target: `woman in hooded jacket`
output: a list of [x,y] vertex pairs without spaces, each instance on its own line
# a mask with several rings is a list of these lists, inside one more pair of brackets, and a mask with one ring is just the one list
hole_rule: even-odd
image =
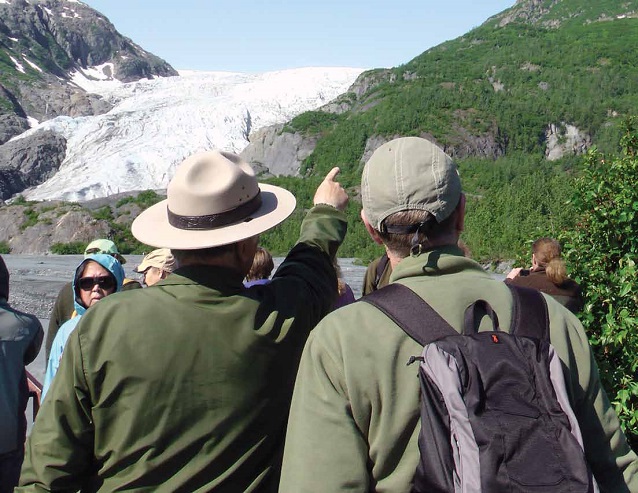
[[85,258],[76,269],[73,281],[74,304],[75,310],[72,318],[63,324],[56,335],[52,345],[51,352],[47,364],[42,392],[43,400],[58,369],[67,339],[77,325],[82,315],[93,305],[106,296],[121,290],[125,274],[120,262],[111,255],[101,254],[94,254]]

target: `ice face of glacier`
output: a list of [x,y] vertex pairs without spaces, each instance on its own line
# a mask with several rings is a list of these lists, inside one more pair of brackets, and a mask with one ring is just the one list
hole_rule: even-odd
[[363,70],[354,68],[304,68],[256,74],[213,72],[181,72],[179,77],[158,78],[123,84],[111,81],[90,81],[77,77],[73,81],[91,92],[98,93],[114,105],[113,110],[101,115],[81,118],[59,117],[42,123],[18,137],[22,137],[40,129],[50,129],[67,138],[67,153],[57,174],[39,186],[26,190],[23,195],[30,200],[59,200],[81,201],[127,191],[165,188],[177,165],[186,157],[194,152],[215,148],[239,153],[247,146],[249,133],[262,127],[287,121],[300,113],[320,107],[347,90]]

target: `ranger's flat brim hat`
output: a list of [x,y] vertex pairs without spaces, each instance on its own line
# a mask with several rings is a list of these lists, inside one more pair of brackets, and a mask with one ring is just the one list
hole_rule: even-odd
[[191,155],[177,167],[176,172],[167,189],[167,199],[152,206],[140,214],[132,223],[132,233],[141,242],[151,246],[182,250],[201,249],[231,244],[262,233],[284,221],[295,209],[296,199],[290,192],[280,187],[258,183],[251,167],[237,155],[214,150]]

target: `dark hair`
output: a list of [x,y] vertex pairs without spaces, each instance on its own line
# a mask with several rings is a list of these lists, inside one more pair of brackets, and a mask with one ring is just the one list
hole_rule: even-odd
[[0,298],[3,298],[8,301],[9,295],[9,279],[10,275],[3,258],[0,255]]
[[407,233],[393,233],[378,231],[383,242],[388,249],[401,258],[409,257],[413,245],[421,245],[428,248],[439,243],[439,240],[448,236],[455,232],[456,222],[456,210],[447,218],[439,223],[431,213],[423,210],[407,210],[394,213],[387,217],[383,222],[383,226],[390,230],[397,228],[414,226],[422,224],[418,231]]
[[561,285],[568,279],[566,267],[565,263],[561,256],[561,247],[558,241],[552,238],[547,237],[543,237],[536,240],[532,246],[532,251],[535,256],[537,264],[545,270],[546,275],[550,281],[556,285]]
[[263,279],[268,279],[274,267],[274,263],[271,255],[267,250],[262,247],[257,247],[251,268],[246,276],[246,281],[251,281]]
[[188,263],[195,264],[202,263],[206,263],[208,260],[221,257],[234,250],[236,246],[235,242],[230,244],[214,247],[199,249],[187,250],[171,249],[171,251],[176,260],[178,265]]

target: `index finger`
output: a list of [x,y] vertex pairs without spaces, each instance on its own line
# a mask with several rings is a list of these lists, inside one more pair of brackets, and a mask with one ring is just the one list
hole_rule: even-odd
[[329,181],[334,181],[334,178],[339,174],[340,170],[340,168],[338,167],[334,167],[326,176],[324,180]]

